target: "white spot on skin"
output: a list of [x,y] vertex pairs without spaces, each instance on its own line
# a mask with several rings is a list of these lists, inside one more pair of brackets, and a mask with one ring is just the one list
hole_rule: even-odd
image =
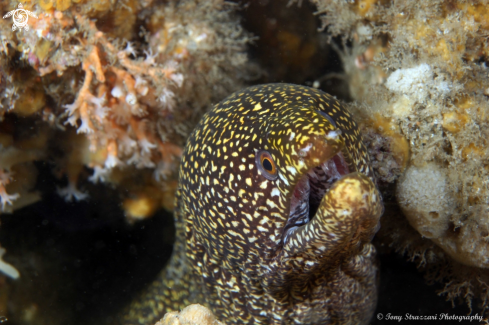
[[289,138],[289,141],[292,141],[295,137],[295,133],[293,132],[292,132]]
[[266,203],[269,207],[273,209],[273,208],[277,208],[277,205],[271,200],[268,199],[267,198]]
[[288,180],[281,174],[283,173],[279,173],[279,178],[284,182],[287,187],[289,184]]
[[273,197],[274,196],[280,196],[280,192],[277,188],[273,188],[271,192],[271,196]]
[[297,171],[295,167],[291,166],[287,166],[286,168],[292,175],[296,175],[297,173]]
[[299,159],[298,164],[297,162],[299,169],[301,169],[305,167],[305,164],[303,160],[301,159]]
[[301,149],[300,151],[306,153],[313,147],[313,144],[311,143],[309,143],[306,147]]
[[335,140],[337,139],[340,134],[341,136],[341,130],[335,130],[333,131],[329,131],[327,135],[326,133],[326,139],[331,140]]
[[261,232],[267,232],[269,231],[265,228],[261,226],[257,226],[257,229]]

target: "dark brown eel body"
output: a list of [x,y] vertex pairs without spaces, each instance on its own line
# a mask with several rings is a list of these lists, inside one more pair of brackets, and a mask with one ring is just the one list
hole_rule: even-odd
[[218,104],[206,114],[188,139],[181,162],[175,210],[176,240],[172,259],[157,279],[131,307],[124,317],[123,324],[153,324],[169,310],[179,310],[192,303],[207,305],[225,324],[368,324],[376,305],[378,268],[375,259],[375,249],[370,242],[378,229],[383,207],[366,150],[357,127],[350,114],[337,100],[322,91],[302,86],[283,84],[267,84],[252,87],[236,92]]

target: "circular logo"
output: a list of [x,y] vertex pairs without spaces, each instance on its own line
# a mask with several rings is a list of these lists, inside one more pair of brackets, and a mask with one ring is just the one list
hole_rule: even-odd
[[21,29],[29,30],[29,26],[27,24],[28,20],[28,16],[32,16],[33,17],[38,18],[35,14],[28,10],[24,9],[22,3],[19,3],[18,8],[7,13],[7,14],[3,16],[4,20],[6,18],[12,17],[13,18],[13,22],[12,31],[14,31],[17,29],[23,30]]
[[380,320],[384,319],[383,318],[383,314],[382,313],[378,313],[377,315],[377,319]]
[[14,24],[18,26],[18,27],[22,27],[26,26],[28,20],[28,16],[26,11],[23,9],[17,9],[14,13],[13,18]]

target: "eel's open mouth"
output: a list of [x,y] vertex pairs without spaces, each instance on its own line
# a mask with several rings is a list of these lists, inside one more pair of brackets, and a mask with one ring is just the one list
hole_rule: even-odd
[[289,218],[284,230],[284,243],[294,229],[308,223],[315,215],[322,199],[331,186],[344,175],[349,173],[348,166],[341,152],[332,158],[308,171],[299,181],[295,188],[291,201]]

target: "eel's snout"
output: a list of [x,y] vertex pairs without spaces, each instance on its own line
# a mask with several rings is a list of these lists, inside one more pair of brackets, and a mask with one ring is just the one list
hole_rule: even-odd
[[380,217],[383,211],[382,199],[376,187],[370,179],[362,173],[355,172],[343,176],[332,184],[320,201],[316,214],[309,222],[288,232],[287,238],[284,242],[285,256],[307,255],[312,257],[316,260],[320,255],[326,262],[328,256],[338,256],[338,253],[349,255],[354,254],[365,243],[369,242],[378,229]]
[[286,241],[289,235],[299,227],[309,222],[313,219],[326,192],[331,188],[333,184],[343,176],[349,173],[349,169],[342,153],[340,152],[317,166],[312,168],[300,178],[294,189],[290,204],[289,218],[284,230],[283,240]]
[[[366,303],[369,311],[375,304],[375,280],[377,269],[373,262],[375,258],[375,250],[370,242],[379,227],[379,221],[383,210],[382,199],[375,185],[369,177],[359,172],[353,172],[342,176],[333,183],[326,191],[320,202],[314,217],[301,226],[291,227],[287,233],[281,250],[276,259],[276,267],[269,269],[270,275],[266,284],[267,290],[272,294],[281,299],[289,294],[293,296],[298,307],[313,308],[308,303],[301,300],[301,295],[305,292],[318,292],[318,299],[325,299],[320,292],[343,292],[357,288],[362,288],[357,297],[347,303],[357,306]],[[328,312],[320,305],[313,307],[319,312]],[[346,285],[336,287],[334,283],[343,283]],[[365,300],[366,295],[374,300],[369,301]]]

